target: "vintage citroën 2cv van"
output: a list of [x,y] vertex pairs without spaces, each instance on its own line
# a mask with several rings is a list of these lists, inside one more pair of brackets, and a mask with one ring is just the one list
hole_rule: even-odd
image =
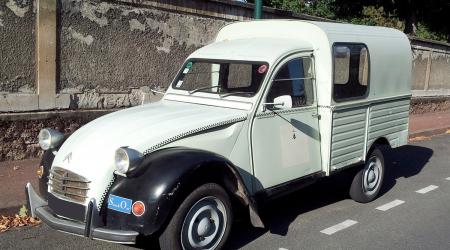
[[45,150],[41,166],[40,194],[36,193],[29,183],[26,188],[31,213],[58,230],[91,238],[121,243],[134,243],[139,236],[157,235],[162,249],[220,249],[229,235],[235,207],[240,206],[248,210],[250,220],[254,226],[264,226],[257,210],[263,200],[295,190],[303,184],[332,174],[349,167],[357,168],[348,193],[357,202],[370,202],[376,198],[382,185],[385,169],[383,153],[385,149],[398,147],[407,143],[410,98],[411,52],[408,38],[401,32],[390,28],[289,20],[271,20],[232,23],[222,28],[213,43],[197,50],[190,55],[160,101],[115,112],[96,119],[68,136],[52,129],[43,129],[39,135],[40,146]]

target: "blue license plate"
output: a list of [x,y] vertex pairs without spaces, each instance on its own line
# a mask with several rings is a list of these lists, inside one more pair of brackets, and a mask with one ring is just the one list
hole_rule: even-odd
[[129,214],[131,213],[132,200],[118,196],[114,195],[109,195],[108,202],[108,209],[109,209],[124,213]]

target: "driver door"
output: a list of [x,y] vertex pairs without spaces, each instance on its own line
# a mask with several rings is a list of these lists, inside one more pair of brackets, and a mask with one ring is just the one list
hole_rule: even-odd
[[[313,61],[311,57],[297,55],[288,58],[280,64],[275,71],[253,121],[252,134],[252,143],[254,170],[255,177],[261,183],[256,183],[256,189],[267,188],[317,172],[321,170],[320,143],[320,137],[318,125],[317,104],[315,92],[315,82],[313,76]],[[278,103],[281,99],[284,105]]]

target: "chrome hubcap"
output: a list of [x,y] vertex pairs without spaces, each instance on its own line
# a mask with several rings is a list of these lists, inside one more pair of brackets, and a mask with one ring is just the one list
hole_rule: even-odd
[[214,197],[211,196],[203,198],[195,203],[188,212],[184,220],[181,232],[181,241],[183,249],[214,249],[220,242],[224,234],[227,220],[227,215],[225,207],[222,201]]
[[366,164],[363,177],[363,184],[364,192],[368,195],[370,195],[377,191],[379,185],[381,180],[381,170],[382,172],[381,164],[380,160],[376,157],[373,157],[369,159],[369,160]]

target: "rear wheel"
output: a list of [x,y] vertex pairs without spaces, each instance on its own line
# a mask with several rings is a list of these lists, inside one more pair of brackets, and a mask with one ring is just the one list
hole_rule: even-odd
[[366,203],[376,199],[381,189],[385,172],[385,163],[384,158],[383,151],[381,146],[374,146],[374,148],[369,154],[367,158],[363,168],[357,172],[353,179],[350,189],[350,197],[357,202]]
[[228,195],[222,187],[214,183],[208,183],[199,187],[186,197],[177,210],[166,228],[161,235],[159,240],[161,249],[218,249],[222,248],[230,232],[233,217],[231,203]]

